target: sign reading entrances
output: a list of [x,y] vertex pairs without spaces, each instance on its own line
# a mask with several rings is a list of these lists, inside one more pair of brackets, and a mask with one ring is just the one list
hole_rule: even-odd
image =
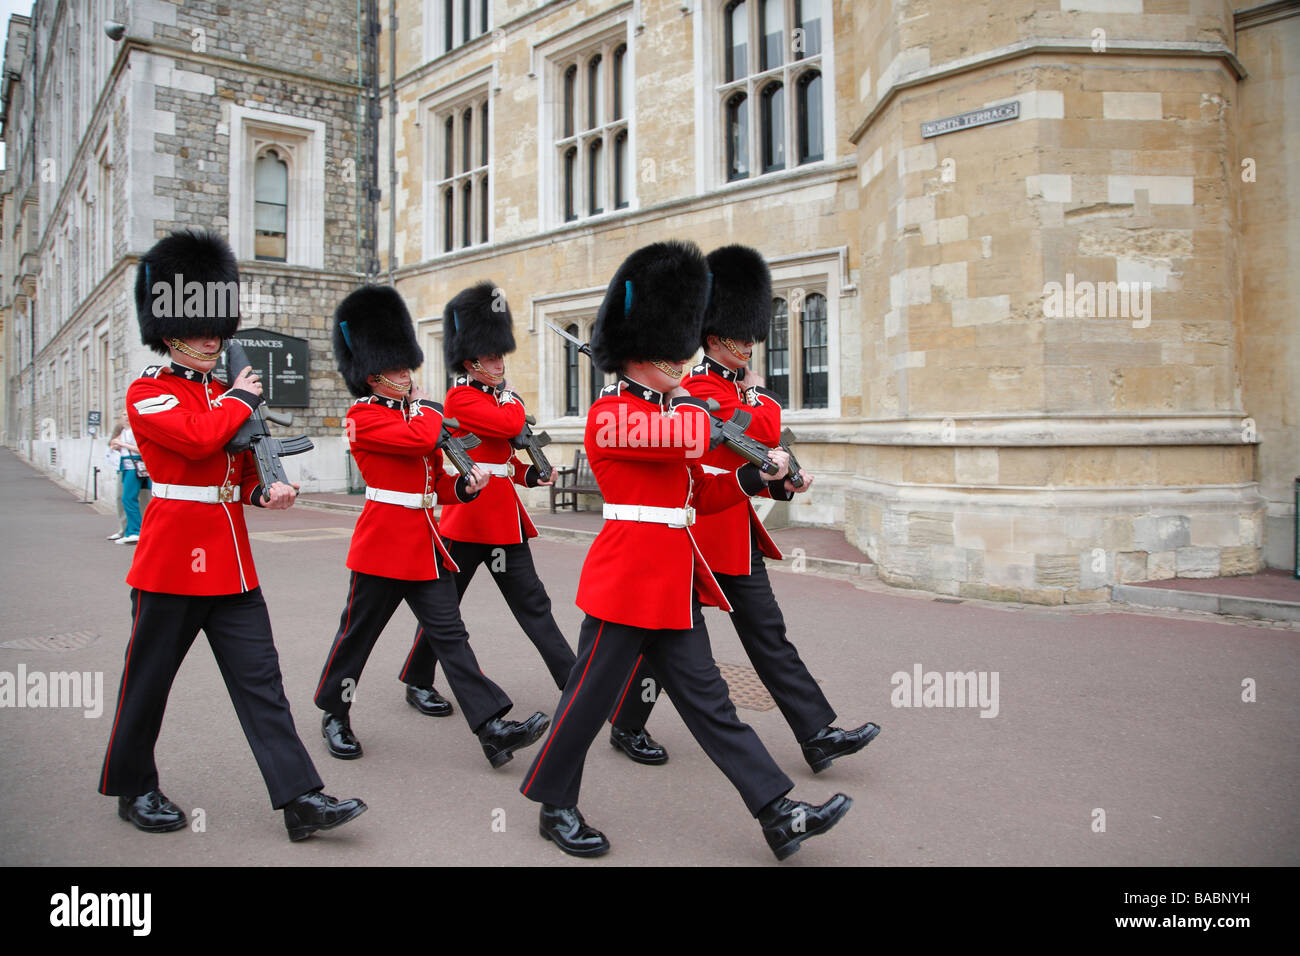
[[[261,377],[266,405],[279,407],[307,407],[309,403],[309,345],[306,340],[268,330],[254,328],[239,331],[234,337],[244,348],[255,373]],[[229,383],[234,377],[226,367],[225,352],[214,372],[217,378]]]

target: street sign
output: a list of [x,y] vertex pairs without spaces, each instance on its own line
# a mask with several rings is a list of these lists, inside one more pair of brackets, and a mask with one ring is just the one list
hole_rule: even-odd
[[87,413],[87,427],[96,427],[102,425],[101,410],[89,410]]
[[[278,407],[309,407],[309,344],[307,340],[264,329],[242,329],[233,337],[244,347],[254,371],[260,376],[263,384],[263,397],[267,405]],[[234,378],[226,366],[225,352],[214,372],[217,378],[228,383]]]

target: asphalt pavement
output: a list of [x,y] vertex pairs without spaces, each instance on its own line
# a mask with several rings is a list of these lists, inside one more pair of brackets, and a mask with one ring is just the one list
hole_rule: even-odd
[[[793,797],[818,802],[841,790],[856,801],[845,820],[781,865],[1223,865],[1300,863],[1300,745],[1300,628],[1180,612],[1143,612],[1117,606],[1041,608],[952,601],[879,584],[783,570],[771,575],[794,641],[846,726],[874,719],[884,731],[866,750],[813,775],[778,710],[739,709],[796,784]],[[311,697],[347,595],[346,552],[355,515],[298,509],[277,513],[248,510],[253,547],[299,732],[333,795],[363,797],[370,811],[337,831],[291,845],[269,801],[206,641],[198,639],[176,678],[157,750],[162,789],[194,819],[190,830],[150,836],[117,819],[115,801],[96,792],[129,630],[128,569],[133,549],[104,541],[117,521],[0,450],[4,609],[0,627],[0,864],[89,866],[144,865],[777,865],[736,793],[694,742],[669,703],[657,707],[649,729],[672,755],[664,767],[634,765],[599,736],[587,760],[580,808],[611,839],[613,851],[595,862],[571,859],[536,834],[537,807],[517,792],[534,750],[493,771],[461,716],[428,719],[406,705],[397,675],[410,644],[415,620],[403,606],[382,635],[359,686],[352,716],[366,755],[346,763],[327,755]],[[515,700],[514,718],[553,710],[560,695],[483,569],[461,606],[481,666]],[[538,539],[533,551],[561,627],[575,645],[581,613],[573,603],[586,544]],[[23,673],[103,675],[100,705],[21,707],[3,689]],[[706,612],[716,658],[743,676],[747,660],[724,613]],[[985,699],[959,700],[963,677],[936,686],[929,673],[967,675]]]

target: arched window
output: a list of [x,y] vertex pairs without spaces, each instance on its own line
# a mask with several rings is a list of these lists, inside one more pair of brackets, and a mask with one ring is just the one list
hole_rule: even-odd
[[629,206],[627,185],[628,171],[628,136],[626,130],[617,133],[614,142],[615,153],[614,160],[614,190],[615,208],[621,209]]
[[577,71],[577,65],[571,65],[564,73],[564,119],[563,136],[568,137],[574,135],[574,125]]
[[760,115],[762,144],[762,169],[764,173],[785,168],[785,131],[784,108],[785,101],[782,84],[777,82],[768,85],[762,90]]
[[824,155],[823,139],[822,78],[820,72],[810,71],[799,76],[797,102],[798,116],[799,164],[822,160]]
[[828,401],[827,301],[821,293],[810,293],[805,297],[803,319],[801,324],[802,338],[802,408],[827,408]]
[[749,151],[747,99],[745,93],[736,93],[727,103],[726,109],[727,149],[727,175],[729,181],[747,178],[749,171],[748,155]]
[[576,147],[570,147],[564,154],[564,197],[565,221],[574,221],[577,217],[575,195],[575,184],[577,153]]
[[589,214],[595,215],[604,212],[604,198],[605,178],[603,140],[597,139],[590,144],[589,151],[588,176]]
[[488,118],[488,106],[486,100],[480,108],[479,118],[480,128],[480,166],[486,166],[489,161],[489,152],[490,140]]
[[783,64],[784,31],[783,26],[783,9],[785,0],[763,0],[760,11],[761,63],[760,70],[775,69]]
[[627,62],[627,48],[625,43],[617,47],[614,52],[613,95],[613,120],[624,118],[624,109],[623,102],[626,78],[625,73]]
[[444,252],[450,252],[454,247],[454,190],[448,186],[443,193],[443,200]]
[[588,63],[588,117],[587,128],[591,129],[601,124],[604,113],[604,103],[603,62],[601,54],[595,54]]
[[[580,354],[576,345],[566,339],[564,343],[565,355],[565,416],[576,416],[580,414],[579,403],[579,358]],[[576,338],[579,333],[578,324],[571,324],[565,329],[568,333]]]
[[765,371],[766,387],[779,397],[783,406],[789,406],[789,344],[788,304],[784,298],[776,297],[772,303],[772,320],[768,339],[766,344]]
[[461,145],[462,155],[462,167],[461,172],[467,172],[472,168],[472,143],[473,109],[464,109],[462,116],[462,141]]
[[454,117],[448,116],[445,121],[444,128],[444,179],[450,179],[454,174]]
[[728,82],[747,76],[749,72],[747,53],[749,32],[747,4],[745,0],[734,0],[725,9],[725,52],[726,62],[725,77]]
[[256,159],[254,174],[254,197],[255,259],[265,261],[287,261],[288,166],[275,149],[267,149]]

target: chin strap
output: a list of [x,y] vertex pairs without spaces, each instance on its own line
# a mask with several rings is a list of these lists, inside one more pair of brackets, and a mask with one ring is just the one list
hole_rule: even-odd
[[381,384],[399,393],[404,394],[408,393],[411,389],[411,383],[399,384],[389,379],[381,373],[376,373],[376,377]]
[[475,371],[491,380],[494,384],[505,380],[504,369],[502,374],[498,375],[492,373],[488,371],[482,366],[478,360],[473,360],[471,366]]
[[676,380],[680,380],[684,374],[682,369],[676,368],[658,360],[654,360],[649,363],[665,374]]
[[751,356],[740,351],[733,339],[729,338],[721,338],[720,343],[737,358],[747,364]]
[[214,361],[219,359],[221,355],[221,348],[212,353],[205,353],[197,350],[189,346],[181,340],[173,338],[168,342],[171,347],[185,355],[204,361]]

